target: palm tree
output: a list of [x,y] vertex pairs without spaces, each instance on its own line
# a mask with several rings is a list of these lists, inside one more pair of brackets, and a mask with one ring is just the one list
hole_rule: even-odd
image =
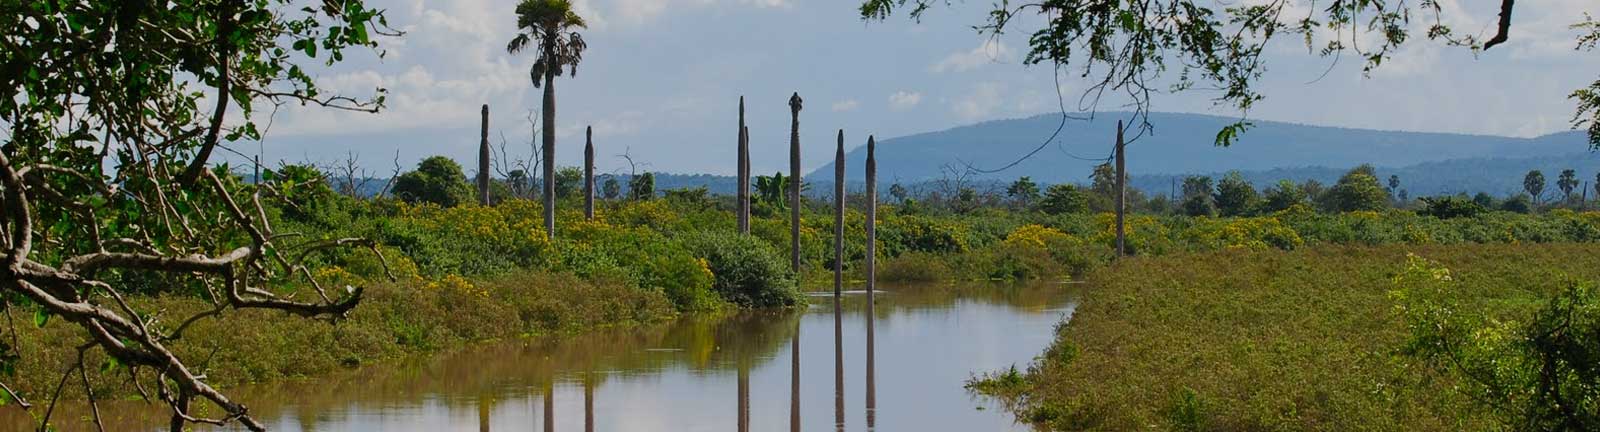
[[537,49],[537,57],[530,71],[530,78],[536,88],[543,87],[542,121],[542,137],[544,220],[547,236],[554,238],[554,185],[555,171],[554,152],[555,130],[555,105],[554,78],[561,75],[566,68],[575,77],[577,66],[587,45],[576,29],[586,28],[586,21],[575,13],[571,0],[522,0],[516,7],[519,34],[508,43],[507,50],[509,54],[517,54],[530,47]]

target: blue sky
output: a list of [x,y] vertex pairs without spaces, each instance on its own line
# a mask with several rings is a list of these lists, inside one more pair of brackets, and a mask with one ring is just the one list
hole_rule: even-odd
[[[805,165],[814,168],[831,158],[835,131],[844,128],[848,147],[864,144],[867,133],[887,138],[989,120],[1056,112],[1056,88],[1049,68],[1021,65],[1027,35],[1022,30],[991,40],[973,31],[989,1],[955,1],[953,6],[931,11],[920,24],[898,16],[884,22],[862,22],[856,12],[860,0],[575,0],[591,27],[582,33],[590,46],[576,76],[557,79],[558,164],[580,164],[583,126],[594,126],[600,171],[625,170],[624,150],[654,171],[733,174],[737,100],[746,96],[755,173],[775,171],[787,166],[788,95],[797,90],[806,101],[801,117]],[[506,55],[504,45],[515,33],[512,0],[368,0],[371,5],[387,9],[390,23],[408,34],[382,41],[387,56],[360,55],[318,75],[326,86],[357,95],[380,86],[389,89],[389,109],[374,115],[287,106],[275,114],[265,143],[233,143],[244,154],[262,153],[264,160],[331,162],[354,152],[375,174],[388,175],[395,158],[407,169],[422,157],[441,153],[465,162],[476,155],[479,104],[490,104],[492,142],[504,135],[512,158],[527,158],[528,111],[538,108],[540,93],[527,79],[532,57]],[[1511,42],[1480,55],[1419,38],[1369,77],[1348,56],[1319,81],[1331,60],[1311,55],[1292,38],[1276,41],[1268,56],[1268,74],[1259,85],[1268,98],[1248,115],[1252,118],[1360,128],[1531,136],[1566,130],[1573,106],[1565,95],[1597,78],[1600,54],[1573,51],[1575,33],[1566,27],[1600,8],[1584,0],[1546,0],[1519,4]],[[1489,34],[1494,14],[1487,2],[1446,1],[1447,18],[1461,32]],[[1237,111],[1212,106],[1210,92],[1156,95],[1154,110],[1238,116]],[[1086,84],[1068,71],[1060,81],[1070,109]],[[1100,110],[1119,110],[1121,101],[1107,99]],[[1022,21],[1017,29],[1036,29],[1037,21]]]

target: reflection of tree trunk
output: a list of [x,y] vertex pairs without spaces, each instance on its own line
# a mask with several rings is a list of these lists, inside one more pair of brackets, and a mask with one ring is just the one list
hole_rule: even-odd
[[865,374],[866,388],[865,400],[866,404],[866,424],[869,431],[875,428],[876,401],[875,382],[875,344],[874,335],[875,307],[872,301],[872,295],[869,291],[866,321],[866,370]]
[[737,377],[737,430],[740,432],[749,432],[750,422],[750,401],[749,366],[742,364],[738,366]]
[[836,294],[834,315],[835,321],[835,416],[836,428],[842,432],[845,428],[844,399],[844,367],[842,351],[842,325],[841,310],[838,297]]
[[594,432],[594,380],[590,375],[586,374],[584,380],[584,398],[585,414],[585,432]]
[[543,396],[543,423],[545,432],[554,432],[554,415],[553,392],[554,382],[552,377],[550,382],[546,384]]
[[485,395],[480,395],[477,402],[477,409],[479,428],[479,432],[491,432],[490,421],[492,405],[491,396]]
[[791,432],[799,432],[801,427],[800,416],[800,340],[799,325],[797,321],[795,333],[792,338],[791,345],[791,393],[790,416],[790,428]]

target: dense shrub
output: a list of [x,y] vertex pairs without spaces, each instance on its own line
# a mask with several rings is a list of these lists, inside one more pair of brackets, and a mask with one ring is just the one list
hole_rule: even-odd
[[459,164],[448,158],[441,156],[434,156],[421,161],[416,170],[405,173],[396,178],[392,193],[397,197],[409,203],[430,203],[445,207],[451,207],[472,201],[472,190]]
[[1462,390],[1506,425],[1519,425],[1524,430],[1600,431],[1600,292],[1592,284],[1571,282],[1523,322],[1493,320],[1476,311],[1475,294],[1459,292],[1450,270],[1437,263],[1412,255],[1405,271],[1394,278],[1397,288],[1394,294],[1411,336],[1403,352],[1423,361],[1429,367],[1458,377]]
[[1441,219],[1448,219],[1460,217],[1474,217],[1488,210],[1478,203],[1460,197],[1442,196],[1440,197],[1424,197],[1419,199],[1425,204],[1424,208],[1418,211],[1419,214],[1435,217]]
[[789,263],[769,244],[757,238],[728,232],[701,231],[684,236],[680,240],[687,250],[705,261],[715,280],[713,286],[723,299],[738,305],[748,307],[768,307],[792,305],[798,300],[799,295]]

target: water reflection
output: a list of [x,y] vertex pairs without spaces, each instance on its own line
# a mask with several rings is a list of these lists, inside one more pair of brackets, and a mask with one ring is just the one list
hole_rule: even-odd
[[875,320],[875,293],[869,288],[867,300],[865,336],[866,340],[865,363],[866,367],[865,378],[866,386],[865,391],[866,419],[867,431],[875,429],[876,412],[875,363],[875,342],[874,338],[875,334],[874,324]]
[[842,311],[842,295],[837,289],[833,295],[834,341],[835,369],[835,421],[836,429],[841,432],[845,430],[844,393],[844,373]]
[[[296,382],[236,389],[232,393],[275,431],[353,431],[518,430],[653,431],[725,431],[731,422],[741,431],[781,431],[787,405],[789,431],[812,430],[869,430],[881,424],[888,430],[1026,430],[997,409],[977,410],[988,402],[974,399],[960,387],[972,373],[1025,363],[1050,341],[1052,328],[1070,308],[1070,289],[1062,285],[974,286],[884,287],[869,300],[862,292],[845,292],[835,312],[826,306],[804,310],[752,312],[686,317],[665,325],[605,331],[561,340],[509,341],[428,359],[396,362],[327,376],[315,382]],[[161,430],[167,418],[165,411],[135,401],[103,404],[102,414],[108,430]],[[29,417],[12,407],[0,407],[0,430],[31,430]],[[60,406],[57,418],[89,418],[80,403]],[[846,416],[845,399],[861,396],[866,409],[863,417]],[[833,383],[828,383],[826,355],[829,324],[833,325]],[[846,381],[862,378],[864,393],[847,396]],[[821,407],[834,397],[834,424],[818,421],[829,414]],[[93,429],[87,421],[60,425],[66,431]],[[820,306],[833,301],[831,292],[811,299]],[[725,403],[730,390],[735,391],[736,407]],[[844,351],[846,346],[867,348],[864,352]],[[876,371],[880,355],[887,369]]]

